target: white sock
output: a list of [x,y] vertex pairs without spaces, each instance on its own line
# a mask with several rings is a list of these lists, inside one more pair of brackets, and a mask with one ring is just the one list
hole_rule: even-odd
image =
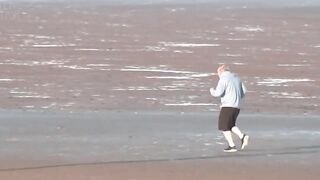
[[241,140],[244,136],[244,135],[240,130],[238,127],[235,126],[230,130],[237,135],[237,137],[238,135]]
[[231,131],[223,131],[223,133],[230,147],[234,147],[235,145],[233,141],[232,135]]

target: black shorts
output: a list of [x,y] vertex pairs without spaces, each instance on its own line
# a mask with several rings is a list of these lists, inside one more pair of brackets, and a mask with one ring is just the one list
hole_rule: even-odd
[[221,131],[229,131],[235,126],[238,115],[239,115],[240,109],[231,107],[222,107],[219,116],[219,120],[218,129]]

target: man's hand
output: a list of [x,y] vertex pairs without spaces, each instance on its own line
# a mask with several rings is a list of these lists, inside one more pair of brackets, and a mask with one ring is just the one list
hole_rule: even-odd
[[214,88],[210,88],[210,94],[213,96],[215,89]]

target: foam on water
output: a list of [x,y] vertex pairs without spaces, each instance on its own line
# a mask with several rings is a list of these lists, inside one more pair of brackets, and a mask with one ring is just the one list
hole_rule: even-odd
[[144,98],[147,100],[157,101],[159,99],[157,98]]
[[168,67],[161,65],[158,67],[146,67],[130,66],[126,66],[126,68],[119,69],[121,70],[119,71],[136,72],[152,72],[163,73],[167,74],[168,73],[178,74],[182,74],[185,76],[145,76],[146,79],[167,79],[186,80],[196,78],[209,77],[217,74],[215,73],[200,73],[188,71],[184,71],[174,70],[168,69]]
[[217,56],[226,57],[241,57],[244,55],[240,54],[220,54]]
[[12,34],[13,36],[18,37],[26,37],[30,38],[43,39],[56,39],[56,37],[41,35],[27,34]]
[[166,91],[181,91],[185,90],[185,89],[174,86],[162,86],[158,87],[159,90]]
[[44,44],[42,45],[32,45],[32,47],[43,48],[48,48],[61,47],[65,47],[76,46],[73,44]]
[[10,97],[17,98],[34,98],[45,99],[52,98],[50,96],[40,95],[14,95]]
[[311,65],[309,64],[277,64],[277,66],[282,67],[306,67]]
[[246,63],[234,62],[234,63],[231,64],[235,65],[248,65]]
[[159,44],[161,44],[167,47],[217,47],[222,45],[219,44],[204,44],[188,43],[184,43],[168,42],[159,42]]
[[192,77],[208,77],[213,76],[218,74],[216,73],[196,73],[189,76]]
[[194,74],[189,74],[185,76],[147,76],[144,78],[151,79],[186,79],[184,80],[196,78],[207,77],[212,76],[217,74],[215,73],[201,73],[199,74],[194,72]]
[[62,107],[70,107],[76,104],[73,102],[69,102],[64,104],[63,103]]
[[73,50],[78,51],[109,51],[106,49],[102,49],[88,48],[77,48]]
[[257,26],[245,25],[247,26],[237,27],[233,28],[237,31],[244,32],[262,32],[266,31],[262,28],[263,27]]
[[17,91],[13,89],[13,90],[10,91],[11,94],[34,94],[34,92],[27,92],[21,91]]
[[229,38],[226,40],[233,41],[245,41],[250,40],[252,39],[242,38]]
[[108,64],[88,64],[85,66],[94,67],[108,67],[112,65]]
[[137,72],[156,72],[169,73],[186,74],[191,74],[195,72],[187,71],[179,71],[175,70],[161,69],[158,67],[134,67],[130,66],[130,67],[120,69],[120,71]]
[[60,65],[56,67],[60,68],[64,68],[76,70],[92,70],[92,68],[85,67],[77,65],[72,65],[66,66],[68,65]]
[[309,55],[307,53],[301,52],[302,53],[297,53],[297,55],[304,56]]
[[191,77],[181,76],[147,76],[144,78],[151,79],[191,79]]
[[198,103],[186,102],[184,103],[168,103],[164,105],[169,106],[211,106],[216,105],[218,104],[208,103]]
[[172,52],[176,53],[180,53],[189,54],[193,53],[193,51],[187,50],[175,50]]
[[185,11],[185,8],[166,8],[166,10],[172,12]]
[[127,88],[114,88],[111,90],[116,91],[153,91],[157,90],[156,88],[142,87],[144,86],[136,87],[131,86]]
[[128,28],[131,26],[127,24],[110,23],[106,23],[105,25],[109,27],[121,27]]
[[289,86],[285,83],[291,83],[308,82],[313,82],[316,80],[306,79],[308,78],[302,79],[280,79],[266,78],[268,79],[263,79],[263,81],[261,81],[257,82],[257,85],[274,86]]
[[260,50],[264,51],[269,52],[267,51],[280,52],[288,52],[289,50],[288,49],[276,48],[277,49],[269,48],[263,48]]
[[146,49],[144,50],[148,52],[149,51],[163,52],[168,51],[168,48],[156,46],[147,46],[145,47]]
[[295,99],[314,99],[318,97],[315,96],[303,96],[303,94],[298,92],[291,92],[293,93],[285,92],[265,92],[270,95],[271,95],[272,98],[280,98]]
[[20,81],[26,81],[23,79],[0,79],[0,82],[7,82]]
[[11,47],[0,47],[0,50],[13,50],[13,48]]
[[30,37],[33,37],[37,39],[55,39],[57,38],[49,36],[37,35],[33,35]]

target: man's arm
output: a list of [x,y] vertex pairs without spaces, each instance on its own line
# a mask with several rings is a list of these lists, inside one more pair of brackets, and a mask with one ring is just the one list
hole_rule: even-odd
[[223,79],[220,79],[216,88],[217,89],[211,88],[210,87],[210,92],[212,96],[216,97],[220,97],[223,96],[223,95],[225,91],[225,81],[224,83]]

